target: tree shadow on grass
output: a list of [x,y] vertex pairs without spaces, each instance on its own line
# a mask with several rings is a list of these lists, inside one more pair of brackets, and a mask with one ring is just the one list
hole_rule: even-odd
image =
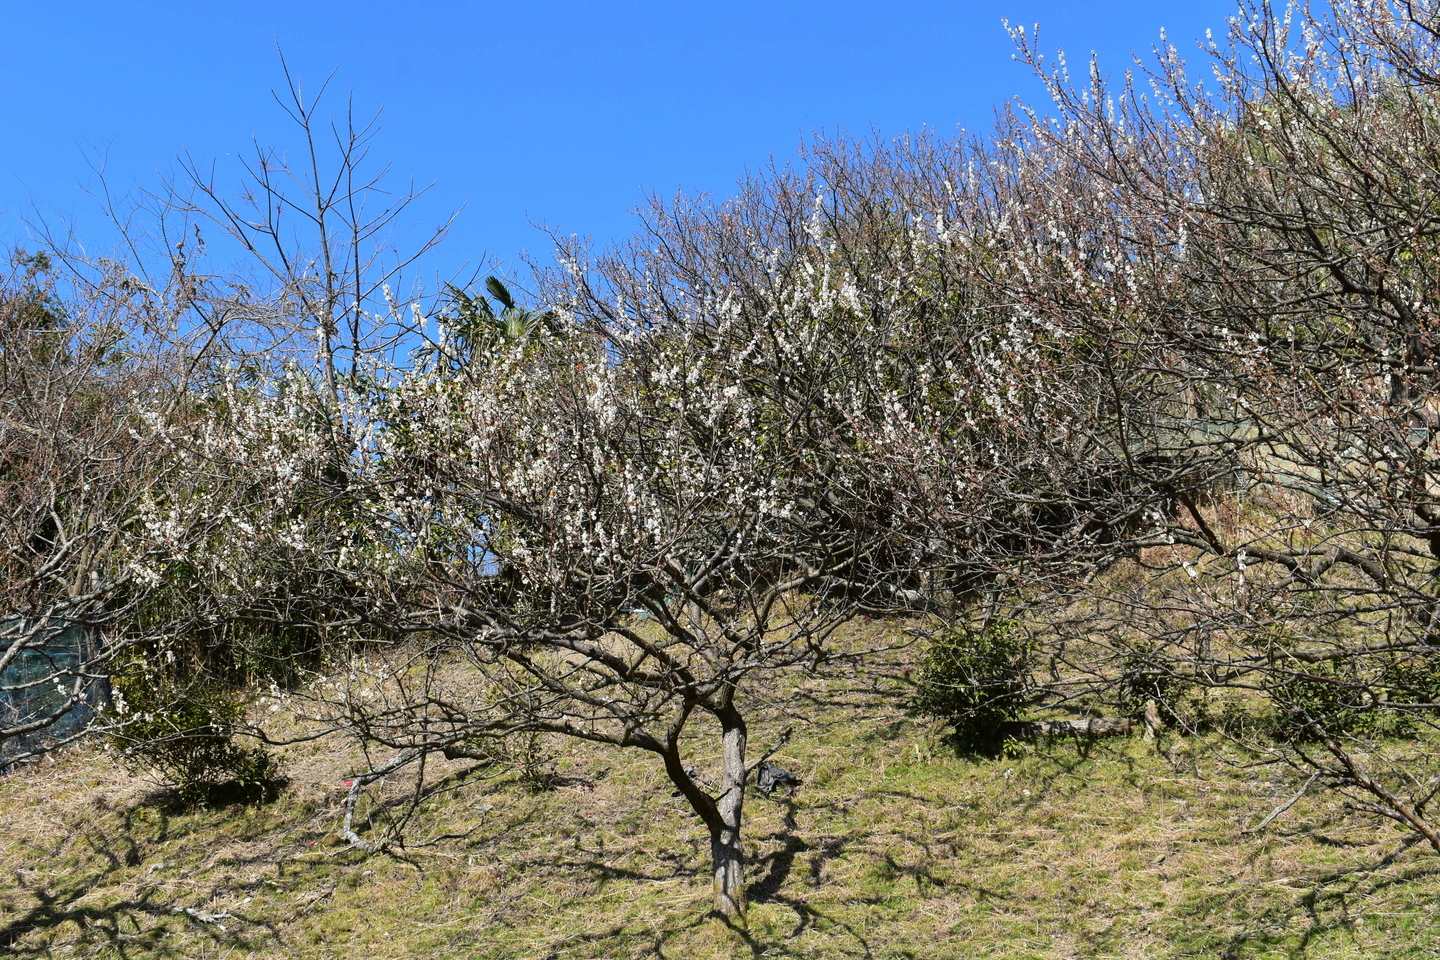
[[[840,949],[842,956],[874,957],[872,946],[862,928],[817,905],[804,891],[821,887],[825,864],[841,858],[853,844],[862,841],[861,837],[827,836],[809,841],[798,835],[796,822],[797,806],[792,797],[773,797],[772,801],[784,805],[781,829],[758,839],[779,844],[778,848],[755,860],[752,867],[757,877],[748,888],[751,904],[783,906],[794,914],[794,923],[782,938],[761,942],[753,932],[735,929],[756,956],[808,957],[812,955],[810,945],[800,945],[799,940],[806,932],[827,928],[843,932],[842,945],[832,942],[826,949]],[[912,863],[902,863],[886,852],[882,857],[883,867],[895,876],[913,879],[918,893],[950,886],[963,886],[982,896],[999,899],[999,892],[939,877],[930,867],[931,857],[925,856]],[[797,863],[804,863],[804,885],[794,882]]]
[[648,923],[642,926],[639,922],[627,921],[604,928],[567,936],[547,945],[549,950],[540,956],[547,960],[559,960],[563,957],[598,956],[619,955],[612,952],[622,946],[629,957],[669,957],[677,955],[667,949],[673,941],[709,922],[708,916],[700,915],[663,924]]
[[[1401,864],[1399,858],[1419,842],[1419,837],[1407,837],[1390,853],[1370,863],[1353,865],[1317,873],[1306,879],[1304,892],[1286,897],[1246,918],[1242,930],[1213,941],[1214,956],[1237,959],[1266,949],[1295,960],[1319,960],[1333,952],[1334,946],[1326,941],[1327,935],[1354,928],[1378,895],[1391,888],[1412,884],[1433,885],[1440,876],[1440,863],[1419,861]],[[1197,902],[1193,911],[1196,922],[1208,924],[1214,916],[1222,916],[1233,900],[1233,891],[1219,891]],[[1421,956],[1426,945],[1395,943],[1393,956]],[[1431,927],[1428,911],[1423,916],[1423,930]]]
[[[11,957],[50,957],[56,954],[56,939],[68,941],[75,957],[105,952],[124,958],[189,957],[196,954],[194,935],[239,951],[274,952],[280,945],[278,933],[268,921],[226,911],[214,915],[183,901],[152,878],[155,868],[136,874],[147,853],[174,838],[167,809],[142,806],[123,812],[119,830],[89,829],[33,850],[34,869],[17,869],[7,890],[14,907],[0,922],[0,951]],[[78,861],[78,867],[58,877],[44,868],[62,860]]]
[[[750,884],[748,894],[750,901],[756,903],[766,903],[777,899],[781,889],[789,878],[797,855],[810,851],[811,847],[807,842],[796,836],[772,835],[764,839],[783,840],[783,847],[759,859],[753,864],[755,871],[763,871],[763,875]],[[838,846],[829,854],[830,858],[838,856]],[[812,867],[812,871],[818,874],[820,867],[818,863]],[[819,856],[826,856],[825,850]]]
[[747,949],[752,957],[813,957],[811,949],[793,942],[805,932],[815,927],[832,927],[846,933],[845,945],[828,944],[829,955],[871,959],[876,955],[864,932],[851,923],[831,915],[802,900],[777,895],[768,902],[785,906],[795,913],[797,922],[790,932],[778,939],[767,937],[746,926],[701,911],[669,917],[628,920],[602,928],[565,936],[549,943],[539,955],[549,960],[611,956],[681,958],[685,956],[686,938],[712,924],[715,937],[734,938],[733,955],[742,955]]
[[289,785],[288,778],[275,777],[259,782],[233,780],[195,785],[189,790],[166,788],[148,797],[146,804],[171,814],[183,814],[206,810],[223,810],[228,808],[261,805],[274,802]]
[[747,894],[754,907],[780,906],[794,914],[794,921],[780,937],[758,931],[757,925],[736,924],[706,911],[702,887],[704,850],[649,851],[651,865],[639,870],[616,865],[602,848],[578,842],[568,855],[545,864],[545,869],[588,874],[599,878],[656,883],[675,881],[694,884],[693,899],[674,913],[629,919],[589,931],[563,936],[544,945],[537,955],[555,959],[618,955],[630,956],[683,957],[688,947],[688,938],[712,924],[714,936],[733,940],[730,949],[736,955],[760,957],[811,957],[811,946],[798,943],[801,936],[820,926],[843,932],[845,945],[836,956],[874,957],[872,946],[861,928],[810,903],[806,897],[785,891],[801,886],[795,881],[803,876],[810,886],[819,886],[825,863],[840,858],[851,840],[843,837],[827,837],[812,843],[796,834],[797,803],[789,796],[774,796],[767,799],[784,807],[781,829],[755,839],[759,843],[779,845],[748,865],[752,879]]

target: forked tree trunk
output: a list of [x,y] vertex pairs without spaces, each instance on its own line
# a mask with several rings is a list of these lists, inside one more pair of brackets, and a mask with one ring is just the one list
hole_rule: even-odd
[[710,824],[712,856],[714,872],[714,909],[717,914],[730,922],[743,922],[747,905],[745,893],[743,851],[741,840],[741,830],[746,774],[745,760],[747,731],[743,720],[737,715],[722,719],[722,737],[723,757],[722,780],[716,806],[716,821]]

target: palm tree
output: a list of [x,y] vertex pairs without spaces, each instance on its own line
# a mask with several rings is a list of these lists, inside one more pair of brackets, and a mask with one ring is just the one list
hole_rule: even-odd
[[538,335],[561,336],[561,327],[553,309],[527,310],[518,306],[508,289],[498,278],[491,276],[485,282],[485,288],[500,306],[498,313],[488,297],[481,294],[473,295],[453,285],[446,285],[451,311],[440,318],[449,335],[445,345],[426,351],[446,359],[457,368],[467,367],[484,351],[493,347],[522,343]]

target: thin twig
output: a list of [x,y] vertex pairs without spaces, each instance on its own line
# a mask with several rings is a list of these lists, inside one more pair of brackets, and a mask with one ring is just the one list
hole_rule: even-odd
[[1250,835],[1260,833],[1280,815],[1296,804],[1307,793],[1309,789],[1320,776],[1320,772],[1316,770],[1297,793],[1283,804],[1276,808],[1257,825],[1242,831],[1243,835]]

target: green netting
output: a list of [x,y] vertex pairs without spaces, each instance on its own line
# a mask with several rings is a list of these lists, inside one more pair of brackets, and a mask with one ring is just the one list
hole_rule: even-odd
[[[4,762],[79,732],[93,718],[92,706],[101,692],[97,683],[84,682],[81,702],[67,706],[96,649],[91,632],[81,625],[61,624],[36,628],[30,623],[12,620],[0,623],[0,656],[17,643],[25,645],[0,674],[0,768]],[[11,732],[17,728],[54,717],[54,721],[33,732],[15,735]]]

